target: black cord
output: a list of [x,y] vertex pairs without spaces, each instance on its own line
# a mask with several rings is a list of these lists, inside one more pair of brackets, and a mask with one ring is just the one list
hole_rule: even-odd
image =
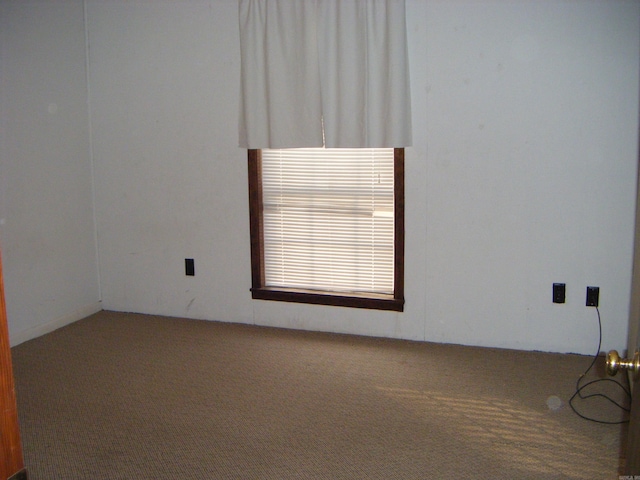
[[602,324],[599,309],[595,307],[597,312],[599,328],[599,337],[598,348],[592,362],[582,375],[577,380],[575,392],[569,401],[569,404],[574,412],[583,419],[603,424],[619,424],[628,423],[629,419],[618,421],[605,421],[586,416],[578,412],[573,404],[574,399],[577,397],[583,400],[599,397],[604,398],[625,412],[629,413],[630,409],[620,404],[606,395],[601,393],[595,393],[587,395],[582,394],[583,390],[591,385],[603,382],[611,382],[619,386],[627,396],[630,403],[632,396],[630,390],[619,382],[615,380],[607,378],[594,380],[587,383],[581,386],[580,384],[595,364],[601,352],[602,330]]

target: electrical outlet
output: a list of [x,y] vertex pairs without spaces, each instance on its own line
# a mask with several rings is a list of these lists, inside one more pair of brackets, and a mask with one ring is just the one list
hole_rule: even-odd
[[566,293],[566,284],[562,283],[554,283],[553,286],[553,303],[565,303]]
[[599,301],[599,287],[588,286],[587,288],[586,295],[586,306],[589,306],[598,307]]
[[185,275],[188,276],[194,276],[195,274],[194,263],[194,259],[187,259],[189,258],[185,259]]

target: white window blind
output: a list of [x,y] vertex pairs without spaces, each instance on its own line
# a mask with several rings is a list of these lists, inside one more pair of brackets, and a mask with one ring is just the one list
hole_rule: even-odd
[[344,292],[394,294],[394,148],[329,149],[310,148],[306,149],[262,149],[263,214],[265,286]]

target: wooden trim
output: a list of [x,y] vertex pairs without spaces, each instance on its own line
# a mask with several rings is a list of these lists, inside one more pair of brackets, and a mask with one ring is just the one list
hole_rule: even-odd
[[396,311],[403,311],[404,301],[395,299],[392,295],[382,295],[364,294],[360,295],[329,292],[264,287],[251,290],[253,299],[269,300],[300,303],[370,309]]
[[250,221],[251,256],[252,278],[252,289],[256,289],[261,288],[264,284],[264,276],[263,219],[262,215],[263,209],[262,195],[261,154],[260,150],[250,149],[248,153],[249,193]]
[[2,263],[0,257],[0,429],[1,435],[0,445],[2,460],[0,464],[0,479],[6,479],[14,477],[24,471],[23,453],[20,437],[11,354],[9,341],[3,278],[2,271]]
[[394,148],[394,223],[395,221],[394,230],[395,235],[394,244],[394,299],[404,305],[404,292],[405,234],[405,182],[404,159],[404,148]]
[[264,245],[261,164],[260,150],[248,149],[248,161],[251,255],[252,298],[255,299],[361,308],[398,311],[404,311],[404,254],[405,232],[404,213],[405,203],[404,180],[404,148],[394,148],[395,237],[394,242],[394,295],[356,294],[345,294],[334,292],[322,292],[306,290],[266,287],[264,271]]

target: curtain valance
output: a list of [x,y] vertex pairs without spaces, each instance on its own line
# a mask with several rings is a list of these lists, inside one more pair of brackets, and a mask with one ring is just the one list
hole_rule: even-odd
[[405,9],[404,0],[240,0],[241,92],[239,143],[243,148],[280,148],[313,147],[346,148],[401,147],[411,145],[411,119]]

